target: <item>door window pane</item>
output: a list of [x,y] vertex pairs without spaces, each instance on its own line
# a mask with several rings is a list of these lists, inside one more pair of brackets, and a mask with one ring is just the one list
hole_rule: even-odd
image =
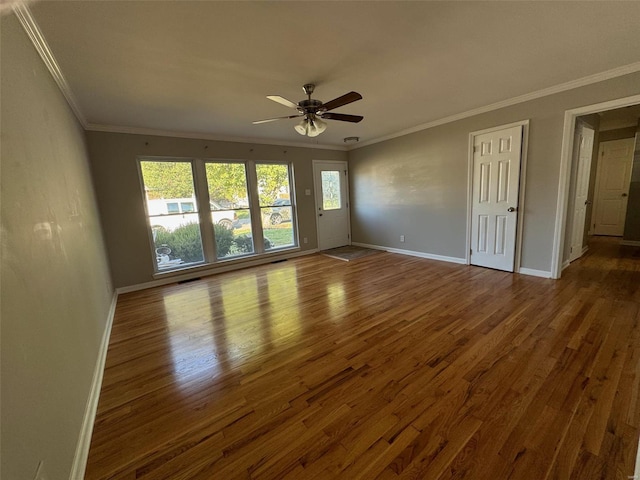
[[291,199],[289,168],[288,164],[256,164],[256,171],[265,250],[266,251],[289,246],[295,246],[295,239],[293,221],[293,207]]
[[155,252],[155,263],[156,271],[165,271],[203,262],[204,258],[194,188],[192,167],[190,162],[168,162],[140,161],[145,192],[148,220],[151,230]]
[[246,170],[244,163],[224,163],[212,162],[205,165],[210,201],[210,207],[216,245],[216,258],[221,259],[254,253],[254,247],[247,189]]
[[340,171],[321,171],[322,193],[323,210],[331,210],[340,209],[342,206],[340,183],[341,179],[340,175]]

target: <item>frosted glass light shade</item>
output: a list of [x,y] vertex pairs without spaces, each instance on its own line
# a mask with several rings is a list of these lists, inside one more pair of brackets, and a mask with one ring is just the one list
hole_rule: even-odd
[[297,125],[293,128],[301,135],[306,135],[310,137],[315,137],[319,135],[326,130],[327,125],[324,121],[314,115],[315,116],[306,117]]
[[327,126],[326,122],[325,122],[318,117],[314,117],[314,123],[319,134],[323,133],[326,130]]
[[308,130],[308,121],[305,117],[299,124],[294,127],[295,130],[301,135],[306,135]]

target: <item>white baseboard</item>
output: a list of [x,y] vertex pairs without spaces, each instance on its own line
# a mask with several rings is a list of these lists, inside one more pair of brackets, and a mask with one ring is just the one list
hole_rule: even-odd
[[94,371],[92,384],[86,406],[82,425],[69,479],[72,480],[80,480],[84,479],[91,440],[101,388],[111,331],[114,319],[117,302],[118,294],[114,292],[97,359]]
[[522,268],[521,266],[518,273],[525,275],[536,276],[536,277],[547,278],[552,278],[552,275],[550,271],[543,271],[534,269],[526,268]]
[[640,246],[640,241],[624,240],[622,240],[620,244],[624,246]]
[[123,294],[178,282],[215,274],[271,263],[288,259],[317,253],[319,249],[306,250],[286,253],[277,255],[275,254],[240,263],[224,264],[220,266],[210,267],[203,267],[199,269],[191,269],[187,271],[168,272],[165,274],[160,274],[158,279],[149,282],[116,288],[117,294]]
[[562,267],[562,271],[564,271],[568,266],[569,268],[569,266],[571,262],[568,260],[567,260],[563,262]]
[[589,249],[588,245],[587,245],[583,246],[583,247],[581,255],[584,255]]
[[467,264],[466,259],[462,258],[445,256],[401,249],[368,244],[356,242],[352,242],[352,245],[379,250],[406,255],[419,257],[422,258],[459,264]]

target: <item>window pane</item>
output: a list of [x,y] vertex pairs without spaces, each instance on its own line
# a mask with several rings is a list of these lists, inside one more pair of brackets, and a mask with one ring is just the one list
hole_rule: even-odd
[[290,190],[289,167],[285,164],[257,164],[256,169],[263,233],[266,251],[278,248],[295,245],[295,237],[293,217],[293,208],[290,198]]
[[[204,261],[198,216],[195,198],[192,169],[190,162],[163,162],[141,161],[141,168],[145,191],[149,224],[151,229],[155,249],[156,267],[157,271],[165,271]],[[181,213],[178,205],[182,206]]]
[[340,171],[321,171],[322,192],[323,210],[331,210],[340,209],[342,205],[340,189]]
[[196,211],[193,203],[191,202],[184,202],[182,203],[181,204],[182,212],[194,212]]
[[167,213],[179,213],[179,207],[177,202],[167,202]]
[[227,258],[253,253],[254,249],[247,189],[245,164],[235,163],[216,163],[206,163],[206,172],[210,201],[210,209],[212,213],[212,221],[214,225],[214,234],[216,242],[216,255],[218,259]]

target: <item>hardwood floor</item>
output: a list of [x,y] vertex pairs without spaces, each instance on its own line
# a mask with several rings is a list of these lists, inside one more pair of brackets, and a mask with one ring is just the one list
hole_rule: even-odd
[[597,238],[586,256],[571,265],[557,281],[383,253],[348,263],[317,255],[124,295],[119,298],[87,469],[86,479],[447,479],[625,479],[633,475],[640,427],[640,249]]

